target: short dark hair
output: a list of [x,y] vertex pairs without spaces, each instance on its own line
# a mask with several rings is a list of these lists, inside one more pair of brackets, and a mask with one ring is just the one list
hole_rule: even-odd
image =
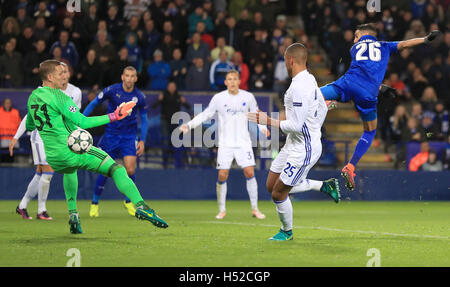
[[59,61],[55,60],[48,60],[41,62],[39,66],[39,74],[42,81],[48,81],[47,76],[53,72],[55,71],[56,66],[62,65],[63,64]]
[[356,30],[367,32],[372,35],[376,35],[377,33],[377,31],[375,25],[372,23],[367,23],[365,24],[357,25]]

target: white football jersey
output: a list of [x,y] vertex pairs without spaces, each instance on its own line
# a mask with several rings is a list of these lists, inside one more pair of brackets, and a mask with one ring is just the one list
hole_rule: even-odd
[[328,110],[323,96],[313,75],[305,70],[296,75],[293,79],[289,87],[284,96],[284,103],[286,111],[286,120],[280,122],[280,128],[287,136],[286,145],[304,145],[306,136],[308,142],[320,142],[321,136],[321,128],[326,116]]
[[[79,109],[81,109],[82,94],[81,90],[77,87],[69,83],[68,82],[67,88],[64,90],[60,90],[63,92],[72,99]],[[19,139],[23,134],[26,130],[26,121],[27,115],[25,115],[25,116],[22,120],[21,124],[20,124],[15,136],[14,137],[15,139]],[[37,130],[36,129],[32,131],[30,139],[31,142],[42,142],[42,140]]]
[[[246,147],[251,147],[252,144],[248,127],[248,120],[246,116],[248,112],[256,112],[258,108],[254,95],[246,91],[240,89],[236,95],[231,94],[226,90],[214,95],[206,109],[201,113],[196,116],[189,122],[187,124],[190,129],[195,128],[200,125],[205,121],[211,119],[218,112],[218,147],[225,147],[235,148]],[[265,129],[265,127],[258,126],[261,128]]]

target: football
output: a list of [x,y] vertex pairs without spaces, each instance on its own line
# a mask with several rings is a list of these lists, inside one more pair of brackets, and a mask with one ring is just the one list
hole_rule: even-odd
[[69,135],[67,142],[69,149],[75,153],[80,154],[86,153],[87,152],[91,149],[93,142],[93,140],[91,134],[87,131],[82,129],[78,129],[74,131]]

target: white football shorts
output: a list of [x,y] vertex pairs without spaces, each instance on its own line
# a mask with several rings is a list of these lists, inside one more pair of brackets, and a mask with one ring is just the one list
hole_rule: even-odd
[[230,169],[230,168],[234,158],[238,165],[242,168],[251,166],[255,166],[255,160],[252,147],[248,146],[250,147],[238,148],[218,147],[217,165],[216,168],[219,169]]
[[280,174],[280,179],[285,185],[294,186],[298,184],[307,177],[309,171],[316,163],[320,158],[322,151],[322,146],[320,141],[310,144],[290,146],[285,145],[277,156],[273,161],[270,168],[272,172]]

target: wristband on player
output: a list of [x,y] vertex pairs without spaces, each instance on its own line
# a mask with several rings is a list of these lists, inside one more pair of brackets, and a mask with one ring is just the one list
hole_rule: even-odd
[[136,104],[135,102],[131,101],[130,101],[126,103],[122,103],[113,113],[109,113],[108,116],[110,120],[110,122],[112,122],[123,119],[124,118],[130,114],[131,114],[133,108]]
[[441,32],[438,30],[434,30],[424,38],[424,43],[428,43],[427,44],[431,42],[437,37],[438,37]]

